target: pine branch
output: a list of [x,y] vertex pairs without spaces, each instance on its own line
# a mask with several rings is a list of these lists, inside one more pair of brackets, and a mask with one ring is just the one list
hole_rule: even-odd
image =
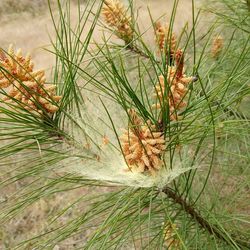
[[199,211],[198,211],[190,204],[178,194],[168,187],[164,187],[162,191],[164,193],[171,199],[176,203],[180,205],[187,214],[198,223],[200,227],[206,230],[210,234],[215,236],[219,239],[229,244],[230,241],[233,244],[237,243],[238,246],[242,247],[243,250],[245,248],[250,249],[250,242],[247,242],[239,239],[235,239],[235,236],[231,235],[231,237],[225,237],[225,235],[219,230],[217,226],[213,225],[209,225],[211,224],[204,218],[202,216]]
[[247,5],[250,12],[250,0],[246,0]]
[[[147,59],[150,59],[150,56],[149,55],[145,53],[140,49],[134,45],[130,45],[132,46],[128,46],[126,47],[128,51],[129,50],[131,52],[136,54]],[[156,60],[155,61],[155,62],[160,63],[160,61]]]
[[[238,111],[234,111],[229,107],[225,107],[221,102],[217,100],[215,103],[216,105],[222,108],[225,113],[229,113],[229,115],[236,116],[243,120],[249,120],[249,117],[247,117],[240,112]],[[126,49],[131,52],[137,54],[137,55],[147,59],[150,59],[150,57],[139,48],[133,45],[131,46],[127,46]],[[160,64],[161,62],[159,60],[155,60],[155,62]],[[194,82],[198,80],[198,78],[194,77]],[[248,0],[249,2],[249,9],[250,7],[250,0]],[[201,96],[203,96],[202,94]]]

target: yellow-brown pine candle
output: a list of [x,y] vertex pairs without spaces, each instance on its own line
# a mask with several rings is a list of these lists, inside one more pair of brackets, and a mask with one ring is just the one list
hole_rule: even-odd
[[224,39],[220,36],[216,36],[213,40],[212,44],[211,53],[212,57],[216,59],[216,57],[217,59],[222,50],[224,45]]
[[16,103],[17,102],[27,110],[32,111],[36,111],[42,114],[43,112],[52,113],[56,112],[59,108],[51,102],[58,102],[61,100],[61,96],[56,96],[56,86],[53,84],[46,84],[45,72],[46,71],[42,70],[35,71],[33,62],[31,61],[31,57],[28,53],[24,58],[20,49],[15,52],[12,45],[9,45],[8,53],[0,52],[0,64],[1,68],[0,73],[0,89],[5,89],[6,95],[3,101]]
[[180,241],[177,236],[176,229],[177,231],[177,226],[175,224],[169,223],[168,223],[165,228],[165,235],[164,240],[165,238],[165,244],[167,248],[167,249],[172,250],[177,250],[181,249],[181,245]]
[[110,27],[115,29],[115,32],[118,37],[125,41],[126,44],[130,43],[133,39],[133,31],[131,23],[131,17],[127,15],[126,10],[124,6],[120,1],[116,0],[104,0],[104,4],[102,8],[102,13],[106,22]]
[[[181,50],[178,50],[175,54],[176,66],[168,66],[168,72],[166,80],[163,75],[159,75],[159,82],[155,88],[156,92],[154,96],[157,100],[157,104],[153,104],[153,108],[162,110],[164,105],[168,102],[169,108],[170,120],[177,120],[179,116],[178,115],[179,110],[186,106],[186,102],[184,100],[185,95],[186,95],[188,90],[187,85],[193,81],[193,77],[187,77],[183,72],[183,54]],[[165,86],[169,86],[168,91]],[[168,96],[167,93],[168,92]]]
[[[170,36],[169,32],[170,32],[168,24],[165,25],[165,26],[160,23],[162,22],[157,22],[155,26],[156,38],[156,42],[161,52],[164,52],[165,49],[169,49],[170,51],[170,55],[172,58],[174,54],[176,49],[177,43],[175,35],[172,32],[171,37],[168,36]],[[169,52],[167,51],[166,51],[167,53]]]
[[126,161],[129,167],[132,172],[148,172],[153,175],[160,169],[163,164],[161,158],[163,153],[165,149],[165,140],[162,132],[156,130],[155,126],[151,125],[150,122],[144,123],[134,110],[129,110],[130,124],[128,130],[125,130],[123,134],[120,138],[121,140],[122,150]]

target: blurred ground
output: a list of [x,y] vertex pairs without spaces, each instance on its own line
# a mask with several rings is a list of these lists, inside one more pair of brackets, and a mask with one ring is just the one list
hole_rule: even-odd
[[[49,33],[53,39],[54,35],[53,26],[51,22],[50,15],[47,5],[47,0],[36,0],[32,1],[26,0],[0,0],[0,18],[1,26],[0,47],[6,49],[11,42],[18,48],[22,48],[24,52],[31,52],[36,69],[45,68],[50,70],[54,63],[54,59],[53,55],[45,51],[44,48],[50,48],[50,44]],[[82,188],[51,196],[51,198],[41,200],[18,217],[5,225],[0,225],[0,249],[13,249],[16,243],[29,238],[37,233],[47,226],[46,219],[57,210],[69,204],[74,200],[90,191],[88,188]],[[148,4],[153,18],[156,19],[165,14],[169,18],[174,0],[138,0],[136,2],[140,10],[138,19],[142,28],[146,30],[150,25],[150,20],[147,9]],[[181,0],[176,17],[175,30],[178,34],[187,21],[191,21],[191,0]],[[3,201],[14,192],[25,186],[24,182],[18,182],[3,193],[0,194],[1,201]],[[63,245],[57,246],[56,250],[69,249],[75,249],[78,242],[84,240],[84,234],[78,238],[74,239],[74,242],[67,242]],[[72,213],[79,214],[83,210],[79,207],[69,211],[65,216],[71,217]],[[77,10],[75,6],[72,7],[72,18],[76,19]],[[154,38],[149,36],[147,41],[153,42]],[[62,222],[66,219],[63,215]],[[98,33],[95,38],[98,38]]]
[[[49,48],[50,41],[48,33],[53,37],[54,35],[54,31],[47,5],[47,0],[36,0],[32,1],[26,0],[0,0],[0,7],[1,34],[0,41],[1,47],[6,49],[11,42],[18,48],[22,48],[24,52],[30,51],[37,67],[51,68],[54,61],[54,56],[44,51],[43,48]],[[140,10],[139,17],[140,26],[145,30],[150,27],[150,19],[147,8],[149,6],[152,16],[156,19],[167,14],[167,18],[169,19],[174,0],[137,0],[136,2]],[[181,0],[177,13],[175,27],[175,31],[178,33],[185,24],[186,22],[191,20],[191,0]],[[72,18],[73,20],[77,18],[77,11],[76,6],[72,6]],[[152,42],[153,38],[149,36],[148,39]]]

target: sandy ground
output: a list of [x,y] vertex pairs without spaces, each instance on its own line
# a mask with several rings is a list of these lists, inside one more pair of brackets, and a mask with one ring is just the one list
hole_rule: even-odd
[[[34,15],[26,12],[23,12],[18,15],[9,15],[4,18],[4,22],[1,26],[1,30],[0,43],[2,48],[7,48],[10,43],[12,43],[18,48],[22,48],[24,52],[30,51],[31,53],[37,68],[43,67],[42,68],[50,69],[54,62],[54,57],[49,53],[44,51],[43,48],[50,48],[50,42],[49,35],[53,38],[55,34],[49,11],[46,8],[41,11],[41,14]],[[148,6],[154,19],[158,19],[160,17],[165,15],[168,20],[170,17],[171,11],[174,0],[145,0],[147,1],[137,0],[136,3],[139,9],[139,23],[142,30],[147,30],[150,26],[150,20],[147,7]],[[175,30],[178,34],[187,21],[191,22],[192,13],[191,12],[191,0],[181,0],[178,9],[176,17]],[[77,15],[77,10],[76,6],[72,8],[72,19],[76,21]],[[150,42],[152,42],[152,36],[148,35],[147,37]],[[97,33],[95,38],[99,38]]]
[[[16,13],[15,7],[12,6],[13,10],[8,9],[8,15],[4,16],[4,11],[0,12],[3,15],[0,17],[1,25],[0,47],[6,49],[11,42],[18,48],[22,48],[24,52],[31,52],[36,69],[45,68],[50,70],[54,63],[54,59],[53,55],[45,51],[44,48],[50,48],[50,42],[49,35],[53,38],[55,34],[48,9],[42,6],[41,8],[36,6],[27,11],[27,7],[23,9],[19,9],[20,13]],[[56,195],[54,195],[49,199],[44,199],[39,201],[31,208],[27,210],[20,216],[13,220],[8,224],[4,225],[0,225],[0,249],[13,249],[14,245],[21,241],[26,239],[35,234],[46,226],[46,219],[54,212],[66,205],[71,203],[76,198],[89,192],[88,188],[80,189]],[[150,21],[147,9],[148,5],[154,18],[156,19],[164,14],[169,18],[173,0],[149,0],[145,1],[139,0],[136,3],[140,9],[139,16],[140,27],[146,30],[150,25]],[[175,30],[178,34],[187,21],[191,21],[191,0],[181,0],[176,17]],[[76,242],[84,240],[84,236],[56,247],[57,250],[68,249],[74,249]],[[1,194],[1,199],[7,199],[11,193],[23,187],[24,183],[20,182],[12,186],[5,194]],[[76,7],[72,8],[72,18],[76,20]],[[77,208],[73,213],[77,214],[81,212],[81,208]],[[0,7],[4,5],[8,0],[1,0]],[[37,1],[42,5],[48,1],[45,0]],[[147,36],[149,42],[153,42],[152,36]],[[23,0],[18,3],[24,2],[27,5],[27,1]],[[98,39],[98,33],[94,37]],[[70,217],[70,213],[64,215]],[[62,216],[62,220],[66,219]]]

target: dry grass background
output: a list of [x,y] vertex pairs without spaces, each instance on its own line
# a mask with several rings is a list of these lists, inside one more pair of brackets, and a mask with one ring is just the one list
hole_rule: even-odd
[[[43,49],[49,47],[50,42],[48,32],[53,38],[54,33],[47,4],[47,0],[0,0],[0,17],[1,27],[0,46],[6,49],[11,42],[18,48],[22,48],[24,52],[31,52],[36,68],[45,68],[49,71],[54,63],[54,57]],[[46,219],[60,209],[70,204],[79,197],[91,192],[94,192],[93,188],[82,188],[54,195],[49,198],[39,200],[35,205],[24,211],[21,215],[14,219],[9,223],[4,225],[0,225],[0,249],[13,249],[17,243],[30,237],[42,231],[47,225]],[[150,25],[150,19],[148,15],[147,7],[148,5],[155,19],[165,14],[169,17],[174,0],[137,0],[136,2],[140,10],[140,16],[139,21],[142,29],[147,29]],[[181,0],[176,17],[175,30],[178,33],[187,21],[191,21],[191,0]],[[85,231],[79,236],[61,244],[55,247],[55,250],[74,249],[85,239],[88,232]],[[20,180],[0,194],[0,200],[5,201],[13,192],[17,192],[28,184]],[[64,215],[58,223],[58,225],[63,224],[66,219],[75,215],[82,213],[84,209],[84,204],[71,209],[68,213]],[[72,18],[77,20],[77,15],[76,6],[72,7]],[[152,36],[145,36],[151,44],[153,41]],[[99,38],[98,31],[95,35],[95,39]],[[24,249],[32,249],[32,245],[31,247]]]
[[[42,49],[48,47],[50,43],[48,33],[53,37],[53,27],[47,5],[47,0],[36,0],[32,1],[26,0],[0,0],[0,12],[1,30],[0,43],[2,48],[7,48],[10,43],[12,43],[17,47],[23,48],[24,51],[30,51],[34,60],[36,66],[39,67],[51,68],[54,62],[54,57]],[[150,27],[150,20],[147,9],[148,5],[152,13],[152,16],[156,19],[165,14],[169,18],[174,0],[136,0],[137,5],[140,9],[139,23],[140,21],[142,28],[147,29]],[[180,3],[176,17],[175,30],[178,33],[185,24],[186,22],[191,20],[191,0],[180,0]],[[72,19],[77,21],[77,15],[76,6],[72,6]],[[154,42],[152,36],[148,36],[150,42]],[[95,39],[98,38],[99,33],[95,34]]]

